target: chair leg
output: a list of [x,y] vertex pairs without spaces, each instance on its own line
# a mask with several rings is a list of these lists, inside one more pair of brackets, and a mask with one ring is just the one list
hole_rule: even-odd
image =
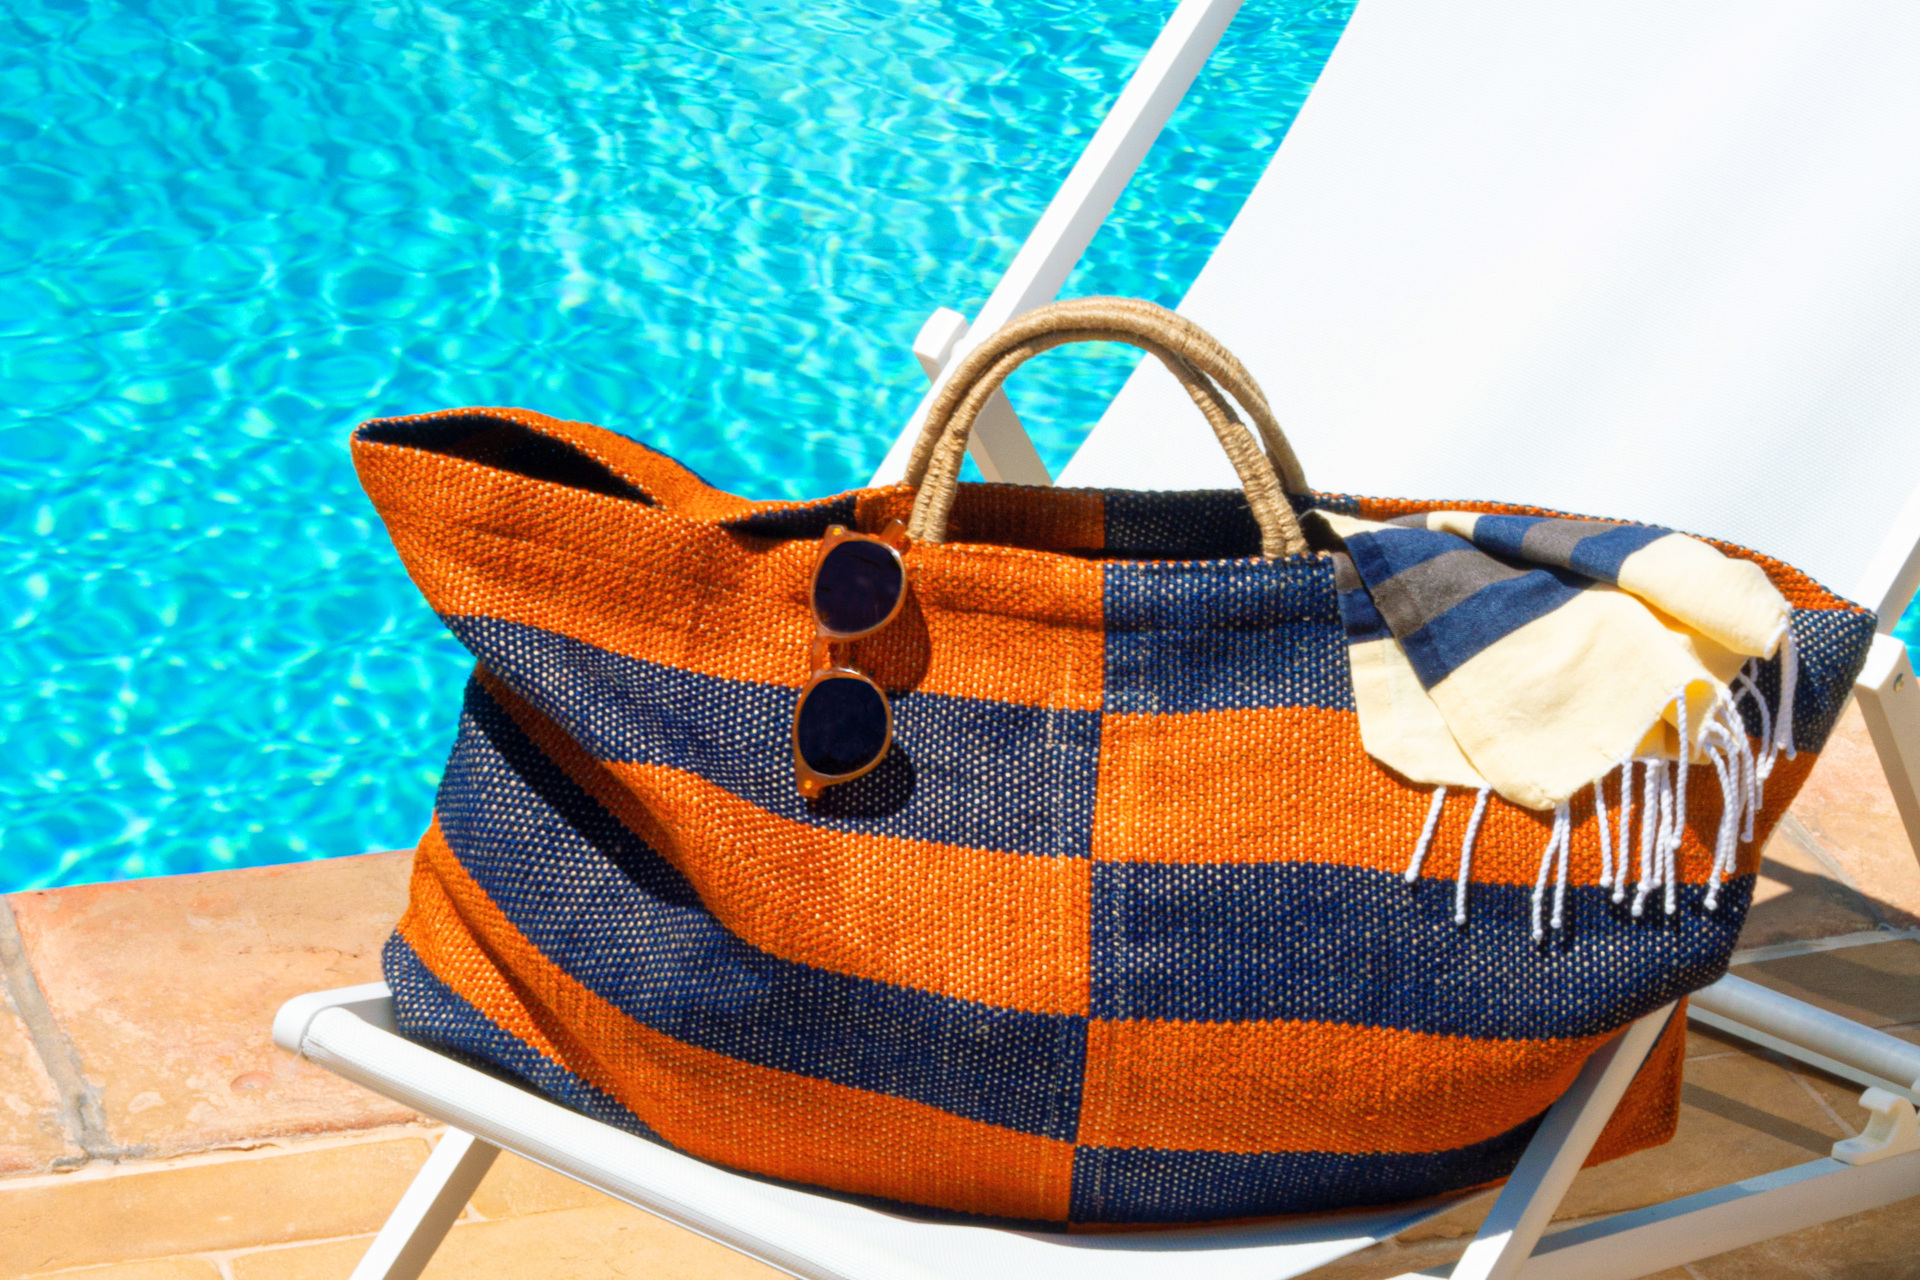
[[500,1148],[462,1131],[448,1129],[353,1272],[350,1280],[417,1280],[499,1153]]
[[1891,635],[1875,635],[1866,664],[1853,689],[1911,844],[1920,857],[1920,691],[1905,646]]
[[1453,1280],[1512,1280],[1527,1261],[1554,1212],[1634,1076],[1664,1030],[1676,1006],[1670,1004],[1636,1021],[1590,1057],[1574,1084],[1549,1110],[1486,1220],[1451,1275]]
[[[977,416],[968,450],[988,481],[1041,486],[1052,485],[1052,479],[1031,438],[1003,389],[996,390]],[[913,352],[930,381],[937,382],[953,352],[970,329],[965,316],[949,308],[940,307],[928,319],[913,342]]]

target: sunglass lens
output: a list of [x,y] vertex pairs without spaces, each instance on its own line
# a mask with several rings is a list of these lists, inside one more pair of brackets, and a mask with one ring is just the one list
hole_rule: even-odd
[[836,676],[820,681],[804,696],[797,713],[796,737],[800,758],[815,772],[827,778],[854,772],[876,761],[888,749],[888,710],[881,692],[866,680],[850,676]]
[[829,631],[844,635],[859,635],[882,625],[898,603],[904,586],[902,567],[892,550],[880,543],[853,539],[836,545],[822,561],[814,581],[814,609],[819,620]]

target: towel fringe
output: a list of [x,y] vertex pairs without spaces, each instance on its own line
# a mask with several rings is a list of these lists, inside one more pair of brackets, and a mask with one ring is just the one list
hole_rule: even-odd
[[1544,935],[1542,921],[1545,892],[1549,876],[1556,864],[1558,869],[1550,927],[1557,931],[1563,927],[1565,895],[1568,883],[1571,823],[1570,816],[1570,801],[1564,801],[1555,807],[1552,833],[1542,856],[1531,903],[1531,931],[1534,942],[1542,942]]
[[1643,912],[1645,900],[1656,885],[1656,843],[1664,833],[1660,824],[1662,787],[1661,783],[1665,773],[1662,761],[1655,757],[1643,757],[1636,761],[1646,769],[1642,802],[1640,841],[1640,877],[1630,912],[1637,919]]
[[1468,921],[1467,904],[1472,852],[1489,801],[1491,787],[1479,789],[1462,844],[1455,891],[1454,924],[1464,927]]
[[[1794,741],[1793,720],[1799,671],[1797,644],[1788,619],[1774,636],[1779,663],[1779,703],[1777,713],[1769,708],[1758,687],[1759,658],[1750,659],[1737,679],[1738,689],[1732,700],[1736,707],[1741,697],[1750,695],[1760,712],[1762,753],[1754,765],[1761,783],[1769,777],[1776,761],[1783,753],[1789,761],[1797,758],[1797,748]],[[1744,738],[1744,726],[1736,724]]]
[[1601,861],[1598,885],[1603,888],[1611,888],[1614,878],[1612,841],[1603,774],[1592,783],[1594,795],[1596,823],[1600,846]]
[[1611,901],[1617,905],[1625,900],[1628,878],[1630,874],[1633,804],[1633,783],[1634,759],[1629,756],[1622,760],[1621,813],[1618,828],[1618,849],[1612,897]]
[[1745,806],[1745,796],[1739,783],[1737,763],[1730,763],[1726,753],[1717,745],[1705,748],[1709,761],[1715,769],[1721,785],[1723,800],[1722,816],[1717,832],[1707,888],[1703,904],[1709,913],[1717,908],[1719,887],[1730,865],[1738,840],[1741,819]]
[[[1750,660],[1726,692],[1709,707],[1699,728],[1697,747],[1720,787],[1722,803],[1703,904],[1709,913],[1718,909],[1722,885],[1737,871],[1740,844],[1753,842],[1766,782],[1778,758],[1796,759],[1792,713],[1799,675],[1797,649],[1790,627],[1785,623],[1776,638],[1780,664],[1780,699],[1777,711],[1768,705],[1758,686],[1759,659]],[[1678,908],[1678,855],[1686,831],[1693,738],[1685,689],[1674,695],[1675,717],[1681,748],[1674,762],[1653,756],[1627,756],[1592,782],[1600,861],[1599,887],[1610,888],[1613,904],[1625,902],[1632,873],[1635,767],[1643,768],[1639,801],[1639,873],[1630,908],[1633,917],[1642,917],[1648,899],[1659,891],[1663,914],[1673,916]],[[1531,933],[1536,944],[1564,926],[1571,857],[1572,801],[1556,805],[1550,837],[1542,853],[1531,900]],[[1454,924],[1467,925],[1472,855],[1491,795],[1491,787],[1479,788],[1462,842],[1454,896]],[[1443,785],[1435,788],[1423,827],[1402,878],[1410,884],[1418,878],[1432,847],[1449,789]],[[1748,697],[1758,709],[1761,723],[1758,750],[1746,730],[1740,703]],[[1605,780],[1616,769],[1621,776],[1617,821],[1610,815]],[[1553,881],[1552,911],[1547,909],[1547,885]]]
[[1409,885],[1417,879],[1431,844],[1448,792],[1447,786],[1441,785],[1435,788],[1427,817],[1410,861],[1403,874],[1403,880]]

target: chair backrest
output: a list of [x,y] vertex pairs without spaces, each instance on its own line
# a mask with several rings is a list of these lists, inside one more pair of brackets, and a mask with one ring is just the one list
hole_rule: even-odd
[[[1180,308],[1237,353],[1263,384],[1317,489],[1384,495],[1517,501],[1662,524],[1730,539],[1783,558],[1865,605],[1901,608],[1920,573],[1920,46],[1920,4],[1905,0],[1364,0],[1282,147]],[[1096,427],[1059,482],[1169,489],[1234,483],[1171,378],[1142,365]]]

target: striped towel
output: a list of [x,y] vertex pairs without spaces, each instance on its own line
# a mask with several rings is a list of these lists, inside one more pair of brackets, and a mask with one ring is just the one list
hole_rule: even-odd
[[1697,539],[1662,528],[1587,520],[1433,511],[1380,524],[1320,509],[1316,514],[1345,545],[1334,561],[1363,741],[1369,754],[1415,783],[1492,790],[1516,805],[1554,811],[1561,827],[1571,796],[1637,760],[1669,777],[1665,762],[1677,762],[1678,822],[1683,824],[1687,765],[1713,764],[1729,797],[1723,827],[1741,825],[1778,750],[1792,751],[1786,713],[1756,761],[1731,690],[1742,684],[1758,698],[1749,661],[1782,653],[1783,707],[1791,707],[1794,670],[1788,604],[1758,565],[1727,557]]

